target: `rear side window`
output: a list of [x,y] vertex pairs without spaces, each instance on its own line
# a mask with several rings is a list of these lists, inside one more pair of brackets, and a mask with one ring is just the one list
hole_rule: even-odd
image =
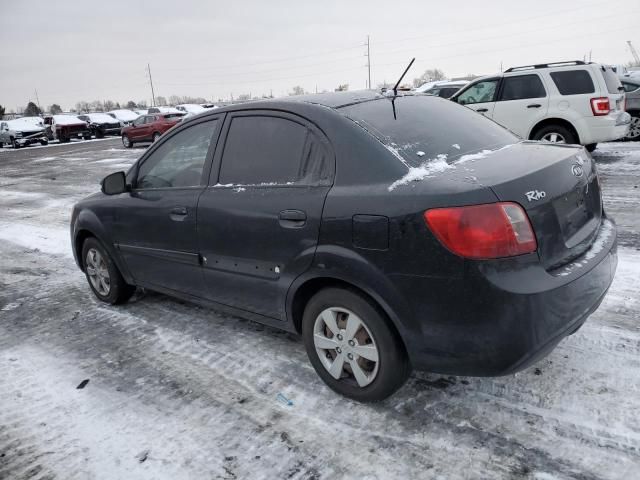
[[219,183],[252,185],[267,184],[285,184],[297,182],[304,176],[303,155],[307,143],[308,131],[306,127],[296,122],[284,118],[267,116],[241,116],[233,118],[229,128],[223,154],[219,178]]
[[424,166],[425,162],[445,160],[449,164],[466,154],[495,149],[519,142],[518,138],[503,127],[470,109],[449,101],[432,96],[417,95],[375,100],[341,108],[339,112],[345,115],[384,144],[391,153],[412,167]]
[[546,96],[546,92],[542,83],[538,75],[532,74],[526,75],[508,77],[503,78],[503,85],[500,100],[504,101],[537,98],[542,98]]
[[459,89],[458,87],[444,87],[439,91],[438,96],[439,96],[443,98],[449,98],[455,94]]
[[609,67],[604,67],[601,69],[607,88],[608,92],[613,94],[618,93],[616,94],[622,93],[621,84],[620,80],[614,71]]
[[170,113],[172,114],[167,114],[163,115],[164,119],[174,121],[179,119],[185,115],[181,113]]
[[595,91],[594,85],[590,74],[585,70],[571,70],[569,71],[563,71],[551,72],[550,75],[561,95],[572,95],[594,93]]

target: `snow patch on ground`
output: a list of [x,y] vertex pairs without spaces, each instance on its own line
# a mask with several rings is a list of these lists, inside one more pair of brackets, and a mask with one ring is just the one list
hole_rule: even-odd
[[52,226],[46,227],[36,226],[25,223],[11,222],[13,223],[0,223],[0,239],[34,250],[36,249],[46,253],[57,255],[63,255],[72,257],[70,234],[67,229]]

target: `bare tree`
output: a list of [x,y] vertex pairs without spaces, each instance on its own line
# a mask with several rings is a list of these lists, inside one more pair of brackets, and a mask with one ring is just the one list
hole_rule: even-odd
[[237,99],[240,101],[247,101],[251,99],[251,95],[249,94],[240,94]]
[[161,96],[156,96],[156,102],[158,106],[167,106],[167,101],[165,97]]
[[437,68],[432,69],[427,69],[420,77],[413,79],[413,86],[418,87],[428,82],[433,81],[437,81],[446,79],[445,73],[441,70]]
[[348,91],[349,87],[349,84],[340,84],[335,90],[336,92],[343,91]]
[[288,94],[291,96],[300,95],[306,94],[305,93],[305,91],[303,87],[299,86],[294,86],[292,92]]
[[106,100],[103,105],[104,109],[104,111],[109,111],[119,108],[119,104],[118,104],[115,102],[110,100]]
[[90,111],[90,104],[86,101],[80,101],[76,103],[75,110],[79,113],[85,113]]

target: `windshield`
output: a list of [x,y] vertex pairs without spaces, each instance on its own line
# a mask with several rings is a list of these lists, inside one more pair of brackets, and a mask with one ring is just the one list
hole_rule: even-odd
[[341,108],[339,111],[348,117],[383,143],[392,153],[412,167],[420,166],[431,160],[452,162],[467,154],[488,150],[494,150],[518,142],[518,137],[492,121],[473,111],[447,100],[431,96],[397,96],[393,102],[391,98],[365,102]]

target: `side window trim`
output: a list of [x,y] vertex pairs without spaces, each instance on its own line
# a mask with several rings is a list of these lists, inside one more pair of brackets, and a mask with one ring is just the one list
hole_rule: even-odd
[[[215,116],[207,117],[183,127],[182,126],[169,134],[163,135],[159,141],[152,145],[136,163],[132,171],[131,183],[132,191],[155,191],[185,189],[199,189],[207,185],[206,181],[209,177],[213,157],[220,137],[221,127],[224,121],[226,114],[219,114]],[[187,129],[210,121],[218,121],[214,131],[205,160],[202,174],[199,186],[179,187],[168,187],[154,188],[138,189],[137,184],[138,176],[140,167],[152,156],[155,151],[174,136]]]
[[[304,152],[308,151],[310,142],[309,135],[327,153],[329,170],[328,175],[330,179],[329,185],[333,185],[336,167],[335,164],[335,152],[330,142],[324,133],[315,124],[303,117],[296,114],[279,110],[259,109],[249,109],[245,110],[239,110],[226,113],[221,127],[218,132],[217,147],[215,151],[205,185],[209,188],[216,186],[219,182],[223,154],[228,135],[233,118],[247,116],[265,116],[281,118],[295,122],[306,128],[308,132],[308,138],[305,144]],[[252,185],[252,188],[272,188],[276,186],[280,188],[295,188],[313,186],[315,184],[303,183],[294,183],[292,184],[260,185]]]

